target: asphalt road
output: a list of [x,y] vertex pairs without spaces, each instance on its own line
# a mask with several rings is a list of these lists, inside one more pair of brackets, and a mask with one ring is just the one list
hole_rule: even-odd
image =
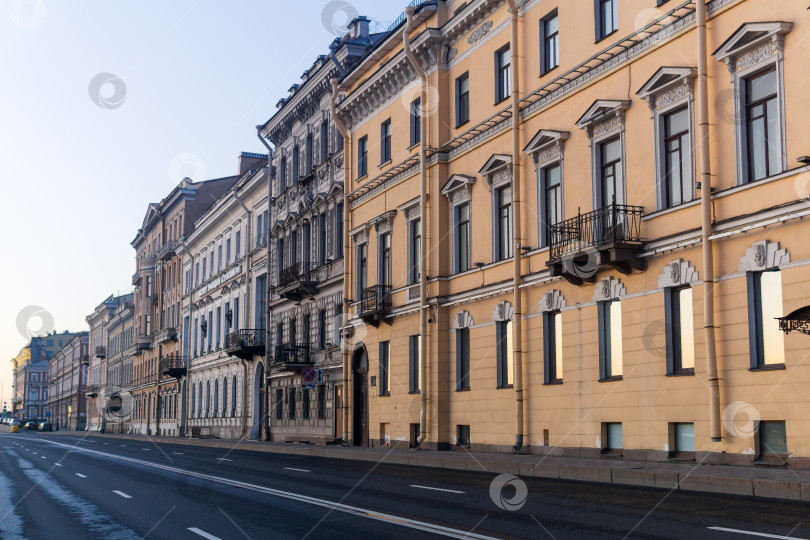
[[304,538],[628,538],[810,538],[810,516],[807,505],[779,501],[555,480],[517,479],[499,475],[256,452],[167,444],[104,437],[26,432],[0,435],[0,538],[169,538],[173,539]]

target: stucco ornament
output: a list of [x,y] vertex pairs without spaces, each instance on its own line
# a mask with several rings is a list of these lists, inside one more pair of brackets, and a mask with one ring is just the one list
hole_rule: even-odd
[[781,249],[779,242],[771,242],[766,240],[754,243],[751,247],[746,249],[746,254],[740,260],[738,267],[739,272],[761,271],[774,269],[790,262],[790,253],[785,249]]

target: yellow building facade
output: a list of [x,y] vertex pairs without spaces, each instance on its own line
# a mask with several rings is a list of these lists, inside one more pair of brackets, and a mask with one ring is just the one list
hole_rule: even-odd
[[[643,459],[681,458],[706,462],[746,463],[760,458],[803,464],[810,455],[810,416],[804,384],[810,376],[807,335],[781,332],[776,319],[810,303],[806,214],[810,189],[802,116],[810,97],[804,90],[810,76],[803,66],[804,8],[792,2],[766,3],[753,0],[714,0],[706,3],[705,48],[701,49],[701,2],[638,0],[522,1],[475,0],[420,3],[405,22],[339,82],[336,109],[347,136],[347,303],[352,315],[344,331],[347,437],[353,444],[402,445],[587,456],[610,454]],[[419,65],[416,69],[403,48],[404,33]],[[421,143],[424,148],[424,205],[421,200]],[[419,310],[423,272],[425,302]],[[514,103],[518,103],[519,120],[513,125]]]

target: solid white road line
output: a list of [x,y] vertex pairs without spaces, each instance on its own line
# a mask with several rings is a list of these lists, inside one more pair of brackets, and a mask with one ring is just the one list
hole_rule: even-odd
[[721,527],[716,526],[706,527],[711,530],[715,530],[725,532],[768,538],[779,539],[790,539],[799,540],[798,537],[787,536],[770,534],[744,530]]
[[146,451],[150,451],[152,449],[146,448],[142,448],[142,450]]
[[75,473],[75,475],[81,478],[86,478],[86,475],[84,475],[80,473]]
[[127,446],[123,444],[119,445],[122,447],[126,447]]
[[113,493],[115,493],[120,496],[127,499],[131,499],[133,497],[123,492],[117,490],[113,490]]
[[182,455],[185,453],[181,452],[172,452],[173,454],[178,455]]
[[225,458],[216,458],[216,460],[221,461],[229,461],[229,462],[233,460]]
[[57,462],[58,463],[53,464],[56,466],[61,467],[63,466],[61,464]]
[[302,469],[288,467],[284,467],[285,470],[288,470],[302,472],[308,473],[312,471],[308,470]]
[[121,461],[145,466],[155,469],[171,472],[257,492],[294,501],[300,504],[308,504],[349,514],[447,537],[461,539],[494,540],[494,537],[476,533],[380,512],[293,492],[282,490],[208,474],[196,472],[135,458],[94,450],[79,448],[71,445],[48,440],[47,444],[73,449],[73,451],[110,458]]
[[467,492],[461,491],[448,489],[432,487],[428,486],[416,485],[410,485],[410,487],[422,489],[438,491],[452,493],[460,494],[464,494]]
[[220,538],[199,529],[195,527],[191,527],[186,530],[188,530],[196,534],[209,540],[222,540]]

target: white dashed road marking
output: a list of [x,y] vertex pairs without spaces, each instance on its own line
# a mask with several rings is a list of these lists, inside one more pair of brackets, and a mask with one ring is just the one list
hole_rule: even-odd
[[86,476],[80,473],[75,473],[75,475],[81,478],[86,478]]
[[799,539],[795,537],[779,535],[743,530],[721,527],[716,526],[706,527],[711,530],[715,530],[725,532],[768,538],[781,539]]
[[444,492],[460,494],[464,494],[467,492],[461,491],[448,489],[417,485],[410,485],[410,487]]
[[191,527],[186,530],[188,530],[200,536],[209,540],[221,540],[220,538],[210,534],[195,527]]
[[122,497],[127,499],[131,499],[133,497],[123,492],[117,490],[113,490],[113,494],[114,493]]
[[221,461],[229,461],[229,462],[233,460],[225,458],[216,458],[216,460]]
[[284,467],[285,470],[288,470],[302,472],[308,473],[312,471],[308,470],[302,469],[288,467]]

